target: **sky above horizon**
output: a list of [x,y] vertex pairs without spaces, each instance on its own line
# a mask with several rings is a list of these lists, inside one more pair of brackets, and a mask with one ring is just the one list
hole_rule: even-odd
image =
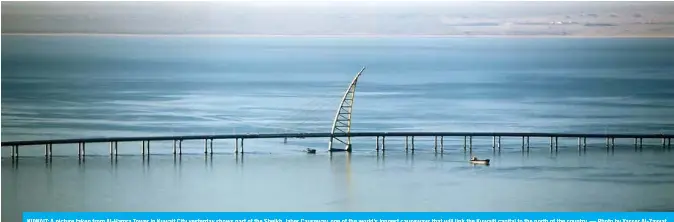
[[245,34],[268,35],[354,35],[363,34],[386,35],[559,35],[582,36],[674,36],[674,2],[505,2],[501,1],[491,2],[450,1],[438,2],[331,1],[299,2],[230,1],[184,2],[169,1],[161,2],[57,2],[51,1],[29,2],[10,2],[2,1],[2,33],[81,33],[104,34]]

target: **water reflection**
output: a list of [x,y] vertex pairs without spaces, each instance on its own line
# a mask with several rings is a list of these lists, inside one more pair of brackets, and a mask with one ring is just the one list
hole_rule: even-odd
[[336,204],[341,211],[352,211],[357,210],[354,205],[353,200],[354,202],[352,183],[351,160],[352,156],[352,152],[330,152],[329,155],[330,165],[333,177],[335,182],[333,185],[336,189],[334,196],[336,196],[338,200],[333,202],[332,204]]
[[237,166],[239,166],[239,169],[243,169],[244,163],[244,153],[238,154],[240,153],[236,153],[235,156],[235,158]]
[[[209,169],[212,170],[213,168],[213,154],[212,152],[208,155],[210,155],[210,158],[208,158],[209,160]],[[211,148],[212,150],[212,145]]]
[[[474,156],[493,159],[491,166],[473,165],[468,162],[469,154],[461,152],[432,153],[434,151],[398,152],[392,150],[378,153],[346,152],[310,155],[270,155],[255,153],[232,155],[153,155],[150,160],[135,156],[121,156],[115,159],[104,156],[88,156],[85,164],[76,157],[53,158],[46,161],[40,157],[22,158],[18,161],[3,160],[3,194],[3,201],[19,201],[16,210],[92,210],[107,209],[128,210],[138,205],[122,199],[139,197],[167,201],[171,198],[178,198],[184,202],[176,205],[160,205],[138,209],[176,210],[193,208],[219,210],[288,210],[311,209],[317,211],[418,210],[424,207],[429,210],[545,210],[554,205],[566,210],[576,210],[575,205],[584,204],[593,210],[630,210],[608,202],[622,202],[639,194],[639,202],[629,202],[636,208],[650,202],[657,204],[672,203],[672,196],[665,191],[674,181],[674,164],[670,163],[672,151],[658,148],[636,153],[630,149],[617,149],[608,155],[603,147],[586,151],[579,157],[576,149],[550,154],[548,149],[529,152],[505,152],[494,154],[492,150],[474,147]],[[440,196],[461,198],[469,192],[489,196],[495,201],[512,200],[513,206],[496,206],[477,202],[460,204],[449,203]],[[282,206],[273,201],[273,195],[281,195],[285,198],[296,198],[298,206]],[[541,206],[526,205],[527,201],[535,196]],[[38,208],[30,207],[40,198],[48,200]],[[98,197],[108,202],[85,206]],[[66,199],[71,205],[63,206],[52,204]],[[589,204],[586,197],[605,200]],[[402,202],[416,202],[418,206],[408,207]],[[253,159],[248,164],[244,170],[243,163],[247,159]],[[196,197],[204,199],[208,203],[200,203]],[[85,198],[81,192],[85,187],[87,193]]]
[[406,152],[405,155],[405,162],[410,168],[414,168],[415,153],[413,149],[411,152]]
[[150,168],[151,164],[150,163],[150,155],[146,155],[148,156],[142,158],[142,164],[143,175],[149,175]]
[[376,154],[377,160],[377,164],[378,168],[382,169],[386,168],[386,152],[382,150],[382,152],[377,152],[377,156]]
[[210,171],[211,169],[211,167],[209,167],[209,159],[213,160],[211,159],[213,158],[209,158],[209,156],[206,152],[203,156],[204,160],[204,167],[205,165],[204,169],[207,169],[205,170]]

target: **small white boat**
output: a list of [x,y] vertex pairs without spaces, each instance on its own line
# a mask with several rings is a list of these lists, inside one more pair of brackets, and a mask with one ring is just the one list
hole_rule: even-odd
[[481,160],[476,157],[472,157],[470,161],[473,165],[474,164],[489,165],[490,163],[490,159],[487,159]]

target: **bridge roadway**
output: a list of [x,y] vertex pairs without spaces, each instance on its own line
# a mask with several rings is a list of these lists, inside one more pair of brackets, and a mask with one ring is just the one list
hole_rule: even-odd
[[572,133],[538,133],[516,132],[354,132],[350,133],[280,133],[246,134],[197,135],[183,136],[156,136],[134,137],[108,137],[69,139],[42,140],[20,141],[15,141],[1,142],[2,146],[21,146],[36,145],[59,144],[88,143],[119,142],[150,141],[210,140],[219,139],[253,139],[276,138],[319,138],[342,137],[437,137],[520,137],[575,138],[619,138],[642,139],[651,138],[664,139],[669,139],[671,144],[671,138],[674,138],[674,134],[594,134]]

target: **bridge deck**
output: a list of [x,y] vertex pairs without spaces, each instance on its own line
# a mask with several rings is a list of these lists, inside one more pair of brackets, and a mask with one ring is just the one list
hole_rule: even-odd
[[2,146],[21,146],[34,145],[57,144],[88,143],[119,142],[148,141],[196,140],[215,139],[252,139],[256,138],[260,139],[265,138],[318,138],[343,137],[375,137],[379,136],[392,137],[432,137],[436,136],[451,137],[465,136],[480,137],[549,137],[572,138],[665,138],[669,139],[674,138],[674,134],[594,134],[572,133],[538,133],[516,132],[353,132],[348,134],[344,133],[291,133],[247,134],[198,135],[182,136],[158,136],[136,137],[107,137],[91,138],[69,139],[41,140],[23,141],[14,141],[2,142]]

